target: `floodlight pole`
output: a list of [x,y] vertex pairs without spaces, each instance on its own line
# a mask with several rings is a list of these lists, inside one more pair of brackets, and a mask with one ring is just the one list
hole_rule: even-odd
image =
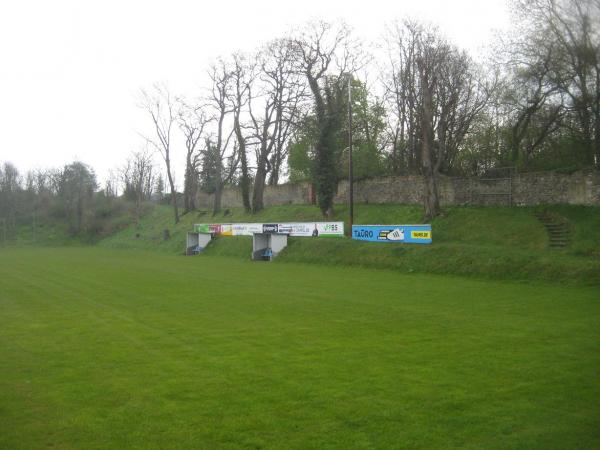
[[348,74],[348,130],[349,152],[348,167],[349,175],[348,173],[349,187],[349,232],[350,236],[352,235],[353,217],[353,161],[352,122],[352,95],[351,82],[352,78],[351,74]]

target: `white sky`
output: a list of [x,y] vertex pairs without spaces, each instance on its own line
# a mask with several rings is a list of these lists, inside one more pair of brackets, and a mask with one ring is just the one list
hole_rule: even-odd
[[[474,52],[492,41],[494,30],[505,30],[510,22],[506,0],[360,0],[307,0],[288,2],[281,0],[211,0],[206,2],[189,0],[103,0],[91,1],[3,0],[0,5],[0,162],[11,161],[22,171],[43,167],[59,167],[76,159],[92,165],[102,181],[110,169],[122,164],[130,151],[141,149],[143,142],[138,133],[150,133],[150,125],[143,111],[136,107],[136,96],[140,89],[158,81],[167,82],[173,94],[197,96],[205,84],[205,72],[211,58],[238,50],[251,51],[267,40],[280,36],[293,26],[316,18],[326,20],[342,19],[354,28],[357,35],[373,41],[381,36],[385,24],[396,18],[414,17],[438,24],[443,32],[458,45]],[[181,182],[183,171],[183,148],[174,148],[177,180]]]

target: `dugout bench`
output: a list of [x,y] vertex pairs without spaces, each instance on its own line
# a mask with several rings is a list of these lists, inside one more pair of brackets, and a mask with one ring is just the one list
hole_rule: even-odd
[[280,233],[253,233],[253,243],[252,260],[257,261],[271,261],[287,246],[288,238],[288,234]]

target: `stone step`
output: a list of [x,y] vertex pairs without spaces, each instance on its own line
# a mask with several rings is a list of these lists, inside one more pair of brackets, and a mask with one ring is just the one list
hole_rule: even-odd
[[553,215],[551,215],[545,212],[539,212],[534,215],[542,224],[545,228],[548,238],[548,243],[550,248],[566,248],[570,243],[570,233],[571,231],[568,223]]

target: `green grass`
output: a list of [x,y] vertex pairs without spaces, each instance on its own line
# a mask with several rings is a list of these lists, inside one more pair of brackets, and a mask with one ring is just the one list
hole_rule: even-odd
[[[478,207],[453,206],[445,208],[443,216],[433,221],[434,243],[451,243],[483,245],[512,246],[534,250],[544,250],[548,244],[544,228],[534,215],[538,208]],[[286,221],[313,221],[324,220],[317,207],[310,205],[289,205],[268,208],[255,215],[245,214],[241,208],[228,209],[228,213],[214,216],[206,211],[193,212],[182,216],[179,225],[173,225],[172,211],[169,206],[159,205],[142,219],[138,227],[130,227],[104,240],[101,245],[106,246],[160,250],[168,252],[182,252],[186,232],[190,230],[194,223],[257,222]],[[375,204],[357,204],[355,208],[354,222],[358,224],[401,223],[420,223],[423,208],[417,205]],[[600,208],[588,208],[589,215],[582,214],[574,215],[575,223],[583,222],[586,227],[593,230],[600,217]],[[347,226],[348,209],[346,205],[336,205],[334,220],[345,221]],[[169,229],[172,237],[171,241],[162,241],[162,233],[164,229]],[[600,239],[600,231],[594,231],[590,238],[596,237]],[[565,211],[576,211],[577,207],[563,207]],[[595,243],[596,248],[600,249],[600,243]]]
[[7,244],[14,247],[18,247],[55,246],[80,246],[86,243],[85,239],[75,237],[69,234],[66,222],[62,219],[49,218],[44,220],[39,219],[35,222],[18,225],[15,230],[9,233],[7,237]]
[[[600,259],[590,257],[578,257],[559,251],[547,250],[536,252],[527,249],[472,245],[450,244],[439,244],[428,246],[402,246],[367,243],[341,239],[316,240],[305,238],[290,238],[286,249],[276,259],[275,264],[298,263],[327,266],[351,266],[375,269],[386,269],[404,273],[427,273],[443,275],[455,275],[485,279],[526,280],[548,281],[566,284],[600,285]],[[252,237],[225,237],[214,240],[199,257],[210,258],[217,256],[234,257],[240,259],[250,259],[252,244]]]
[[[569,283],[600,284],[600,209],[568,206],[549,206],[532,208],[484,207],[455,207],[447,207],[443,216],[432,222],[434,243],[430,246],[388,245],[365,243],[344,239],[315,240],[303,238],[291,238],[289,247],[278,257],[278,262],[297,262],[326,265],[344,265],[396,270],[405,273],[422,273],[445,274],[494,279],[526,280],[531,279]],[[138,228],[129,228],[101,242],[101,246],[116,248],[134,248],[182,254],[186,232],[197,222],[292,221],[322,220],[317,207],[306,205],[291,205],[266,209],[256,216],[244,214],[240,209],[231,209],[228,215],[214,217],[207,213],[183,215],[181,224],[173,226],[170,208],[159,207],[142,220]],[[419,221],[422,208],[412,205],[395,205],[361,204],[356,206],[355,223],[414,223]],[[573,245],[565,250],[548,249],[548,237],[543,226],[535,217],[535,212],[543,207],[567,219],[573,230]],[[224,237],[212,242],[205,252],[206,257],[218,255],[247,259],[252,249],[249,238]],[[339,204],[336,210],[336,220],[344,220],[347,216],[347,209]],[[162,231],[165,227],[171,231],[171,240],[162,241]]]
[[[85,225],[80,233],[75,234],[69,227],[68,221],[56,207],[44,212],[39,212],[36,216],[21,217],[15,226],[9,226],[6,230],[0,226],[0,248],[4,246],[10,247],[73,246],[92,245],[112,234],[135,225],[136,220],[135,209],[131,203],[123,199],[115,200],[113,199],[95,207],[91,217],[86,217]],[[149,203],[142,205],[141,214],[146,215],[151,211],[155,211],[154,204]]]
[[90,248],[0,249],[0,449],[63,448],[67,449],[298,448],[304,449],[353,448],[496,448],[559,449],[600,447],[600,295],[599,288],[551,284],[484,281],[433,275],[403,275],[393,271],[286,264],[267,264],[216,256],[189,258],[151,252]]
[[553,212],[565,218],[571,226],[573,242],[569,251],[576,255],[600,257],[600,208],[587,207],[583,206],[555,205],[548,209]]
[[[459,275],[479,278],[524,280],[532,279],[580,284],[600,284],[600,208],[564,205],[531,207],[475,207],[458,206],[446,207],[443,215],[433,221],[433,246],[382,245],[344,240],[329,240],[291,239],[289,247],[279,257],[278,262],[298,262],[326,265],[346,265],[394,270],[406,273],[412,272]],[[126,227],[101,240],[97,245],[108,248],[151,250],[162,253],[182,254],[187,233],[195,222],[254,222],[322,220],[318,207],[309,205],[290,205],[268,208],[256,215],[245,214],[241,208],[233,208],[215,217],[207,211],[199,211],[183,215],[180,223],[174,226],[171,207],[163,205],[148,206],[148,212],[137,225]],[[355,223],[418,223],[423,209],[419,205],[359,204],[355,206]],[[555,217],[567,221],[572,232],[572,244],[564,250],[548,249],[548,235],[534,213],[543,209],[547,210]],[[251,247],[245,239],[222,238],[211,244],[205,254],[247,258]],[[62,245],[82,242],[61,235],[38,231],[36,245]],[[336,205],[335,220],[346,220],[348,213],[346,205]],[[25,243],[31,234],[30,226],[21,230],[21,243]],[[170,239],[163,240],[163,230],[169,230]]]

